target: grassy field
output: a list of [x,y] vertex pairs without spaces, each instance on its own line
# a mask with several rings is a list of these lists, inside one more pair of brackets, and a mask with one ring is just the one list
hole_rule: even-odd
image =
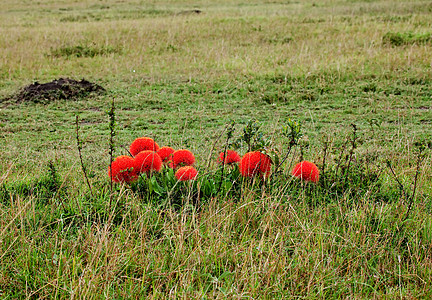
[[[5,299],[28,298],[253,298],[432,298],[432,177],[431,173],[432,107],[432,4],[428,1],[340,1],[225,0],[211,1],[121,1],[3,0],[0,15],[0,165],[0,297]],[[113,99],[115,106],[114,156],[127,154],[126,150],[136,137],[150,136],[162,146],[190,149],[195,155],[199,175],[195,183],[179,184],[158,190],[168,172],[129,186],[116,184],[112,193],[108,175],[110,139],[109,112]],[[217,154],[225,149],[228,123],[235,122],[233,140],[239,137],[250,120],[257,120],[272,158],[289,156],[269,180],[237,178],[236,169],[222,169],[216,162]],[[104,87],[106,92],[67,100],[16,102],[12,96],[33,82],[44,83],[62,77],[90,80]],[[292,178],[290,171],[301,158],[315,162],[322,170],[319,184],[304,183]],[[289,139],[280,131],[291,119],[301,124],[302,137],[289,152]],[[82,154],[91,188],[83,175],[76,140],[76,115],[82,144]],[[242,156],[247,150],[244,143],[237,149]]]

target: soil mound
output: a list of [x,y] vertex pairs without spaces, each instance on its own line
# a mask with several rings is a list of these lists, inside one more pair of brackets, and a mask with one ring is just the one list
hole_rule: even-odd
[[101,86],[83,79],[80,81],[68,78],[61,78],[47,83],[41,84],[36,82],[25,87],[16,94],[2,100],[2,102],[6,100],[12,100],[18,103],[24,102],[45,103],[57,100],[76,100],[85,97],[91,93],[101,93],[106,90]]

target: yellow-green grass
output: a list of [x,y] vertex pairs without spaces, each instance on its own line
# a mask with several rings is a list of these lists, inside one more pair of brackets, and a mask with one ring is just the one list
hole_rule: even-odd
[[[60,100],[49,103],[14,103],[10,100],[0,103],[0,183],[10,191],[0,204],[0,293],[1,297],[84,298],[153,296],[157,298],[278,298],[282,297],[329,298],[430,297],[432,240],[431,157],[428,153],[421,165],[413,206],[408,219],[404,221],[414,187],[418,141],[431,141],[432,42],[416,39],[432,33],[432,5],[427,1],[80,1],[5,1],[0,11],[0,99],[35,81],[47,82],[60,77],[85,78],[104,86],[107,93],[74,100]],[[287,141],[279,132],[289,118],[302,122],[304,137],[301,141],[304,158],[322,164],[323,154],[327,150],[327,169],[335,168],[347,141],[345,155],[349,154],[352,124],[356,124],[360,138],[352,160],[355,168],[368,167],[379,175],[379,190],[371,181],[366,184],[371,193],[355,189],[292,185],[290,177],[265,187],[243,184],[240,197],[218,194],[199,205],[178,210],[162,208],[126,187],[120,187],[109,201],[109,141],[108,110],[113,98],[116,105],[115,155],[121,155],[136,136],[152,136],[160,145],[193,150],[201,176],[217,172],[216,153],[224,149],[225,134],[217,140],[230,120],[236,121],[237,136],[246,122],[254,117],[263,123],[262,130],[282,155],[287,151]],[[46,199],[36,192],[23,192],[22,188],[45,180],[48,162],[53,161],[60,178],[60,190]],[[80,116],[80,133],[83,144],[83,156],[95,194],[92,198],[82,173],[76,145],[75,116]],[[281,167],[287,175],[300,156],[298,147]],[[383,39],[390,32],[411,38],[398,46]],[[195,198],[185,189],[182,201],[191,202]],[[398,191],[397,179],[404,185],[407,196]],[[385,163],[391,161],[397,180]],[[363,173],[351,177],[357,185]]]

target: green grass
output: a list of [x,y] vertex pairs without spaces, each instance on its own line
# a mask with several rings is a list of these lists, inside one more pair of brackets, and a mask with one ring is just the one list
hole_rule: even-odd
[[389,32],[383,36],[383,42],[394,46],[398,46],[414,44],[424,44],[431,43],[432,41],[432,34],[430,33],[419,34],[415,34],[411,32],[403,33],[393,33]]
[[[0,106],[0,292],[1,298],[123,298],[127,297],[182,298],[430,298],[432,245],[432,187],[430,144],[432,137],[431,111],[432,87],[430,29],[432,25],[432,6],[424,1],[187,1],[127,2],[83,0],[69,3],[58,1],[5,1],[0,12],[0,99],[6,98],[32,82],[44,83],[61,77],[84,78],[103,86],[107,93],[44,103],[1,101]],[[109,108],[113,98],[116,106],[115,156],[127,154],[126,149],[136,137],[151,136],[161,145],[190,149],[195,155],[199,177],[194,184],[177,183],[168,171],[131,185],[115,185],[112,197],[107,173],[109,162]],[[289,154],[278,174],[268,181],[245,180],[229,167],[222,172],[215,159],[225,147],[227,125],[235,121],[234,141],[252,118],[259,121],[273,159],[276,152],[282,158],[288,152],[289,142],[281,130],[290,119],[300,122],[304,136]],[[316,162],[321,169],[321,180],[317,185],[301,183],[290,176],[290,169],[302,158]],[[92,187],[93,197],[82,174],[76,144],[75,119],[78,114],[83,158]],[[427,144],[418,170],[419,144],[423,140]],[[356,127],[356,142],[353,148],[353,123]],[[237,150],[244,155],[245,144]],[[199,8],[200,14],[190,12]]]
[[111,47],[104,47],[98,48],[90,46],[84,45],[78,45],[76,46],[72,46],[62,47],[57,49],[53,49],[49,55],[51,55],[55,57],[61,57],[63,56],[67,57],[71,56],[82,57],[93,57],[103,55],[107,55],[120,52],[117,50]]

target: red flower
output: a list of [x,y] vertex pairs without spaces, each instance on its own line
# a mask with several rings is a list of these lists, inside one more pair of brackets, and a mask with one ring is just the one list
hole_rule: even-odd
[[[118,157],[112,162],[111,167],[108,171],[108,175],[109,175],[113,182],[127,182],[127,183],[135,181],[138,177],[137,171],[134,165],[134,159],[131,157],[123,155]],[[111,169],[112,171],[112,177],[111,174]]]
[[302,161],[295,166],[292,171],[292,175],[298,178],[308,181],[314,182],[314,183],[318,182],[319,178],[319,170],[317,166],[313,163],[308,161]]
[[176,178],[180,181],[195,180],[198,173],[196,169],[194,167],[190,166],[187,166],[179,168],[175,174]]
[[151,171],[155,171],[159,172],[161,169],[162,165],[162,161],[159,155],[155,152],[148,150],[144,151],[142,151],[136,155],[135,160],[135,166],[137,170],[138,173],[150,173]]
[[173,168],[175,168],[179,166],[190,166],[194,164],[195,162],[195,158],[192,152],[188,150],[182,149],[180,150],[178,150],[173,153]]
[[138,138],[133,141],[130,147],[130,153],[134,156],[135,156],[142,151],[147,150],[155,151],[159,150],[159,146],[158,145],[153,139],[146,137],[140,137],[142,138]]
[[232,164],[240,161],[241,159],[239,155],[236,151],[232,150],[227,150],[226,153],[227,154],[225,160],[224,159],[224,152],[221,152],[219,156],[219,163],[230,164]]
[[162,162],[167,163],[172,160],[173,154],[175,151],[173,148],[165,146],[166,147],[163,147],[158,150],[157,149],[157,154],[161,157],[162,161]]
[[271,168],[271,160],[268,155],[264,154],[260,152],[256,151],[257,152],[250,152],[245,154],[241,160],[239,166],[240,171],[243,177],[252,177],[259,174],[261,176],[266,177],[270,174]]

